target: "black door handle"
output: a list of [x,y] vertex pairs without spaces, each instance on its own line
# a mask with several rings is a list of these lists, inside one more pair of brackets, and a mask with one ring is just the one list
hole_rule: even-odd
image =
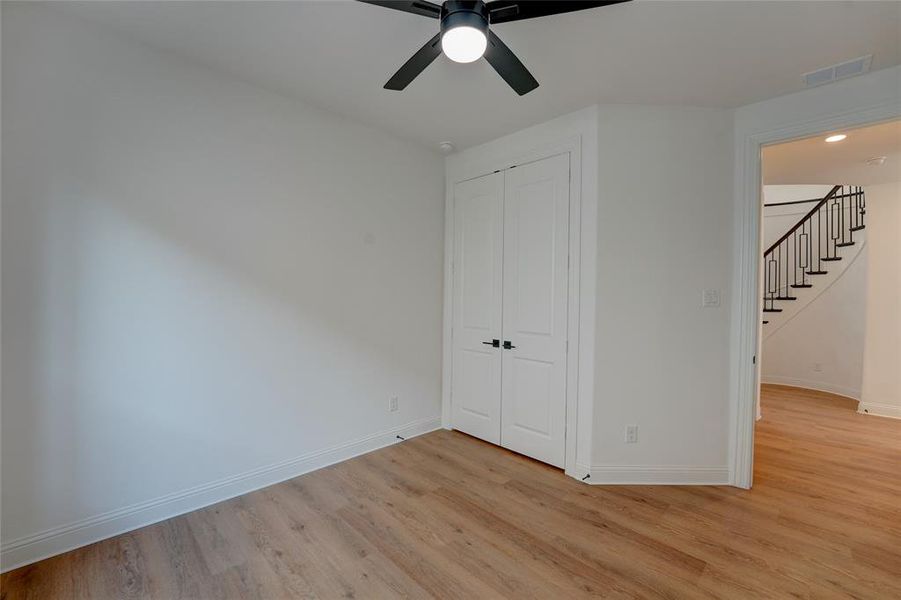
[[500,345],[500,340],[496,339],[491,340],[490,342],[486,341],[481,342],[486,345],[490,345],[493,347],[498,348]]
[[513,349],[517,347],[515,345],[514,347],[510,341],[504,341],[503,344],[503,348],[506,349]]

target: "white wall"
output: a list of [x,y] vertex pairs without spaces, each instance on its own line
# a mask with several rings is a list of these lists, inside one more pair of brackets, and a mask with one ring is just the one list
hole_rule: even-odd
[[761,359],[761,382],[797,386],[820,390],[860,399],[863,370],[867,285],[868,248],[864,245],[859,254],[853,255],[853,261],[826,290],[806,289],[795,293],[820,294],[777,330],[763,340]]
[[[45,7],[4,3],[2,17],[3,164],[2,183],[2,532],[4,568],[290,476],[320,463],[393,441],[395,432],[415,433],[436,426],[439,418],[443,232],[443,160],[429,151],[130,42]],[[397,394],[401,410],[388,414],[388,399]]]
[[901,183],[894,183],[866,187],[867,213],[867,232],[869,251],[866,332],[866,342],[864,351],[863,388],[859,410],[871,414],[901,418]]
[[[525,153],[576,132],[572,128],[586,111],[597,113],[597,138],[583,154],[597,156],[597,212],[583,214],[583,222],[597,215],[595,337],[593,362],[580,367],[580,377],[593,370],[594,400],[589,412],[579,405],[579,467],[588,467],[591,483],[723,483],[728,481],[728,356],[729,316],[727,292],[730,283],[732,126],[731,111],[706,109],[602,105],[547,122],[448,157],[448,183],[461,173],[471,175],[482,165],[494,165],[513,152]],[[701,308],[702,289],[718,289],[722,294],[720,308]],[[639,443],[623,443],[626,425],[639,425]],[[586,459],[581,448],[586,439],[592,441]],[[583,269],[588,260],[583,243]]]
[[[764,251],[792,227],[813,208],[814,203],[806,203],[802,204],[790,204],[786,206],[765,206],[763,210],[762,251]],[[824,197],[834,187],[829,185],[764,185],[763,190],[763,199],[765,204],[777,204]]]
[[[722,482],[728,480],[728,365],[730,260],[731,256],[732,114],[728,110],[602,105],[599,115],[599,178],[597,349],[595,382],[593,481]],[[703,289],[720,290],[720,308],[701,308]],[[631,424],[639,425],[639,443],[624,444],[625,427]]]

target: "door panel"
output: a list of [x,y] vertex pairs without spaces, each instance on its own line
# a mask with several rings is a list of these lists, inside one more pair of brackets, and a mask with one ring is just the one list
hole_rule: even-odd
[[503,173],[496,173],[454,185],[455,235],[453,267],[454,282],[451,397],[453,402],[452,419],[454,428],[493,443],[500,444],[501,350],[484,343],[501,337],[502,317],[503,203]]
[[503,339],[511,342],[514,348],[502,351],[502,371],[501,446],[563,468],[565,457],[566,328],[567,324],[569,185],[569,154],[563,154],[505,171],[504,193],[503,304]]
[[458,369],[460,373],[466,373],[465,377],[460,378],[455,394],[455,398],[458,402],[460,410],[466,418],[491,421],[497,418],[497,411],[499,399],[496,388],[497,373],[499,366],[496,354],[484,349],[472,350],[462,348],[458,355],[459,360]]
[[552,426],[549,405],[546,399],[552,396],[553,374],[553,363],[514,356],[511,362],[513,371],[511,379],[512,383],[511,396],[516,399],[512,404],[514,414],[502,416],[514,427],[547,438],[552,435]]

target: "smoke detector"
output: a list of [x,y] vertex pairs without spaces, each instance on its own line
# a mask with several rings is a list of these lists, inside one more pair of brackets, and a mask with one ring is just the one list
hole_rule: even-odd
[[452,142],[448,141],[440,142],[439,147],[442,152],[446,154],[449,154],[454,151],[455,148]]
[[807,87],[814,87],[842,79],[862,74],[868,72],[871,66],[873,55],[871,54],[859,58],[826,67],[803,74],[802,77]]

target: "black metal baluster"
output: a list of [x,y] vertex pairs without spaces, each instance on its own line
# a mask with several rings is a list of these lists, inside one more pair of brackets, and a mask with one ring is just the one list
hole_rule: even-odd
[[784,298],[789,297],[789,276],[790,254],[790,243],[788,237],[785,241],[785,281],[784,292],[780,295]]
[[800,283],[799,278],[799,272],[802,252],[801,247],[803,240],[803,238],[799,236],[803,235],[803,223],[801,229],[796,231],[794,235],[795,239],[795,243],[793,249],[794,254],[793,259],[793,283],[787,291],[788,296],[794,297],[794,289],[797,288]]
[[817,257],[817,267],[816,272],[822,272],[823,244],[823,233],[824,229],[823,218],[824,213],[827,208],[825,204],[817,212],[818,228],[818,232],[817,236],[818,240]]
[[846,243],[845,242],[845,186],[842,186],[842,194],[839,201],[839,205],[838,212],[841,217],[839,221],[839,228],[842,233],[842,244]]
[[862,227],[866,226],[867,222],[866,218],[867,210],[867,195],[861,189],[860,198],[860,226]]
[[[785,288],[788,284],[788,253],[789,249],[788,244],[788,239],[786,239],[780,247],[780,263],[782,267],[784,272],[785,282]],[[783,287],[780,279],[780,287],[779,294],[777,298],[785,297],[785,293],[782,291]],[[785,257],[783,258],[782,254],[782,250],[783,246],[785,249]]]
[[830,232],[830,236],[832,244],[832,258],[837,258],[837,243],[839,238],[840,228],[840,210],[839,201],[834,201],[832,204],[831,216],[832,222],[832,227]]
[[802,227],[804,232],[801,235],[801,244],[803,248],[803,252],[802,261],[800,265],[801,269],[801,287],[808,287],[807,278],[807,271],[810,267],[811,263],[811,253],[810,226],[812,222],[811,220]]
[[848,186],[847,193],[844,193],[841,198],[841,242],[836,244],[839,247],[845,247],[854,245],[854,233],[857,229],[855,225],[855,216],[856,188],[853,186]]
[[857,226],[860,229],[862,229],[864,224],[863,211],[863,188],[858,187],[856,197]]
[[783,263],[782,262],[782,244],[781,242],[777,249],[778,258],[777,259],[777,279],[775,287],[777,289],[775,290],[776,294],[775,297],[778,298],[780,294],[780,291],[782,276],[781,277]]
[[800,242],[797,232],[793,235],[793,249],[794,255],[792,263],[793,265],[793,277],[794,285],[797,285],[798,281],[797,277],[798,275],[799,246]]
[[785,240],[786,264],[786,270],[785,277],[786,279],[784,292],[781,294],[784,298],[789,296],[788,290],[790,283],[790,279],[793,263],[793,245],[792,234]]

